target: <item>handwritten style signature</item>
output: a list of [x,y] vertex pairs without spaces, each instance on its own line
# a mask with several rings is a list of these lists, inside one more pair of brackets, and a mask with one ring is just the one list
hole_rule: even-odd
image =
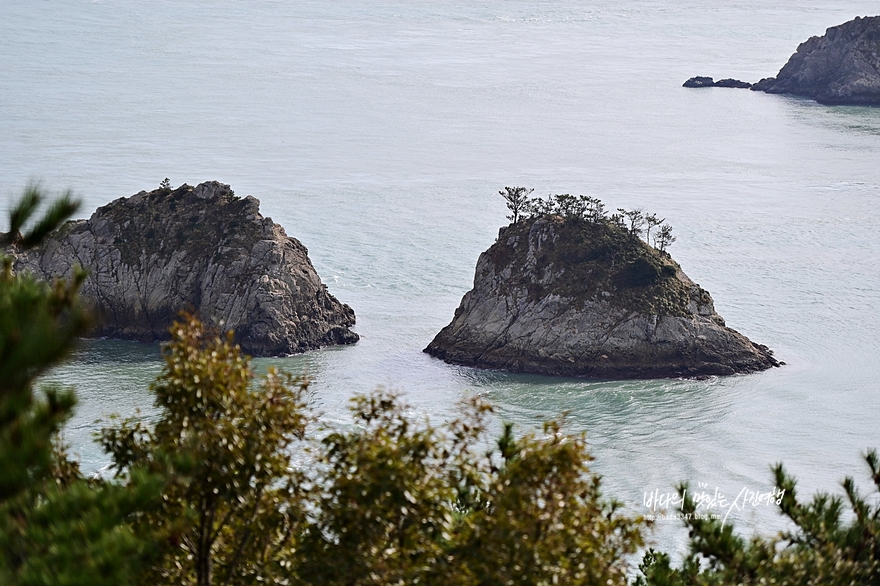
[[[707,488],[706,483],[698,483],[698,491],[691,493],[691,498],[697,518],[709,518],[718,519],[720,514],[702,516],[698,513],[702,508],[707,514],[711,511],[725,512],[722,521],[723,528],[729,516],[734,511],[741,511],[748,507],[768,506],[781,504],[786,489],[775,487],[770,491],[762,492],[745,487],[741,489],[735,498],[731,500],[716,486],[713,492],[707,492],[701,489]],[[686,488],[680,492],[669,492],[661,493],[658,488],[653,491],[644,493],[643,504],[654,514],[658,509],[663,510],[673,508],[683,511],[688,491]],[[691,518],[688,516],[678,515],[673,518]],[[660,518],[672,518],[667,515]]]

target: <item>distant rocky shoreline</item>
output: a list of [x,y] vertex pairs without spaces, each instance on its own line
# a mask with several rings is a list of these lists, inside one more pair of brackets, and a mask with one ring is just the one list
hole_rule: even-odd
[[167,329],[182,309],[191,308],[209,325],[232,331],[244,351],[257,356],[286,355],[337,344],[352,344],[359,339],[349,328],[355,324],[355,312],[330,294],[310,262],[307,249],[297,239],[288,237],[282,227],[259,213],[259,201],[253,197],[238,198],[229,186],[212,180],[194,187],[185,184],[173,190],[168,186],[116,200],[96,210],[90,219],[67,222],[38,249],[25,251],[7,250],[15,259],[14,271],[29,271],[43,280],[70,275],[75,264],[80,264],[90,272],[81,289],[82,297],[98,318],[94,336],[149,341],[167,340]]
[[715,82],[712,77],[699,76],[688,79],[682,86],[689,88],[721,87],[749,89],[774,94],[787,94],[809,98],[826,105],[880,106],[880,16],[857,18],[846,23],[827,29],[825,35],[818,37],[814,36],[798,46],[797,50],[775,77],[765,78],[754,84],[734,79],[725,79]]

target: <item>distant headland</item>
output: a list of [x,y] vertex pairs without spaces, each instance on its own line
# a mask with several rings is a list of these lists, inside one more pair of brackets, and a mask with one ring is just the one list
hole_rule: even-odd
[[820,37],[815,36],[800,44],[795,52],[775,77],[765,78],[754,84],[732,79],[715,81],[710,77],[699,76],[688,79],[683,85],[690,88],[715,87],[747,88],[773,94],[787,94],[810,98],[826,105],[880,106],[880,16],[859,18],[827,29],[825,35]]

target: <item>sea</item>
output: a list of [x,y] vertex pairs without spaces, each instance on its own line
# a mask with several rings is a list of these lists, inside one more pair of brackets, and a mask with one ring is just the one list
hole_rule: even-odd
[[[788,527],[773,505],[772,465],[780,461],[796,479],[803,499],[819,490],[842,495],[841,480],[850,474],[867,493],[870,486],[863,454],[880,440],[880,109],[822,106],[810,100],[731,89],[684,89],[682,82],[695,74],[755,81],[775,74],[801,42],[847,20],[876,13],[877,2],[829,0],[722,1],[328,0],[2,0],[0,11],[0,209],[4,215],[29,183],[38,182],[51,194],[71,189],[83,202],[79,218],[117,198],[156,188],[166,176],[174,186],[216,179],[260,200],[261,211],[308,247],[311,260],[331,292],[357,312],[358,344],[254,362],[258,371],[272,365],[311,377],[314,408],[326,425],[348,426],[350,397],[382,387],[403,393],[412,417],[439,425],[455,416],[460,400],[477,394],[495,405],[494,428],[511,421],[519,432],[540,431],[543,420],[565,414],[569,433],[585,432],[606,494],[621,501],[632,514],[658,515],[648,538],[657,548],[685,552],[687,532],[675,514],[675,485],[684,481],[705,498],[702,513],[724,515],[742,535],[771,535]],[[693,380],[596,381],[513,374],[448,365],[422,352],[472,286],[476,260],[493,242],[508,213],[498,191],[507,185],[534,188],[535,194],[568,193],[600,197],[609,208],[642,208],[667,219],[678,239],[669,250],[688,275],[711,293],[728,325],[773,350],[785,366],[758,374]],[[92,437],[111,415],[153,414],[149,386],[161,369],[159,345],[99,339],[85,344],[43,381],[74,387],[80,402],[63,435],[87,473],[106,473],[108,460]]]

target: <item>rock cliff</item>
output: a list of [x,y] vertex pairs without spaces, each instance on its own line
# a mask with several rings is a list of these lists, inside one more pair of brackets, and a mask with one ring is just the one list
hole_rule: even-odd
[[740,87],[775,94],[788,94],[810,98],[827,105],[851,105],[880,106],[880,16],[859,18],[828,29],[823,37],[812,37],[798,46],[797,50],[775,77],[765,78],[753,84],[736,80],[722,80],[716,83],[710,77],[694,77],[684,82],[684,87]]
[[24,252],[10,251],[16,259],[14,270],[27,270],[47,280],[57,275],[68,276],[77,262],[90,271],[81,294],[98,316],[97,336],[150,341],[167,339],[167,329],[182,308],[193,308],[205,322],[235,331],[237,341],[247,353],[258,355],[285,355],[329,345],[354,343],[359,337],[348,329],[356,322],[353,310],[333,297],[320,280],[307,255],[307,249],[297,240],[286,236],[284,229],[259,213],[259,201],[252,197],[238,198],[228,186],[214,181],[194,186],[183,185],[175,189],[164,188],[119,199],[97,210],[90,219],[67,222],[41,248]]
[[827,29],[824,36],[812,37],[800,45],[775,78],[764,79],[754,85],[751,89],[777,94],[789,94],[811,98],[823,104],[834,105],[880,105],[880,16],[853,19],[846,23]]
[[754,372],[780,365],[767,347],[755,344],[729,327],[715,311],[710,294],[691,281],[668,255],[651,248],[638,237],[608,221],[592,224],[552,216],[518,222],[502,229],[496,242],[478,258],[473,289],[465,295],[451,323],[441,331],[424,351],[451,363],[509,371],[608,379],[704,376]]

